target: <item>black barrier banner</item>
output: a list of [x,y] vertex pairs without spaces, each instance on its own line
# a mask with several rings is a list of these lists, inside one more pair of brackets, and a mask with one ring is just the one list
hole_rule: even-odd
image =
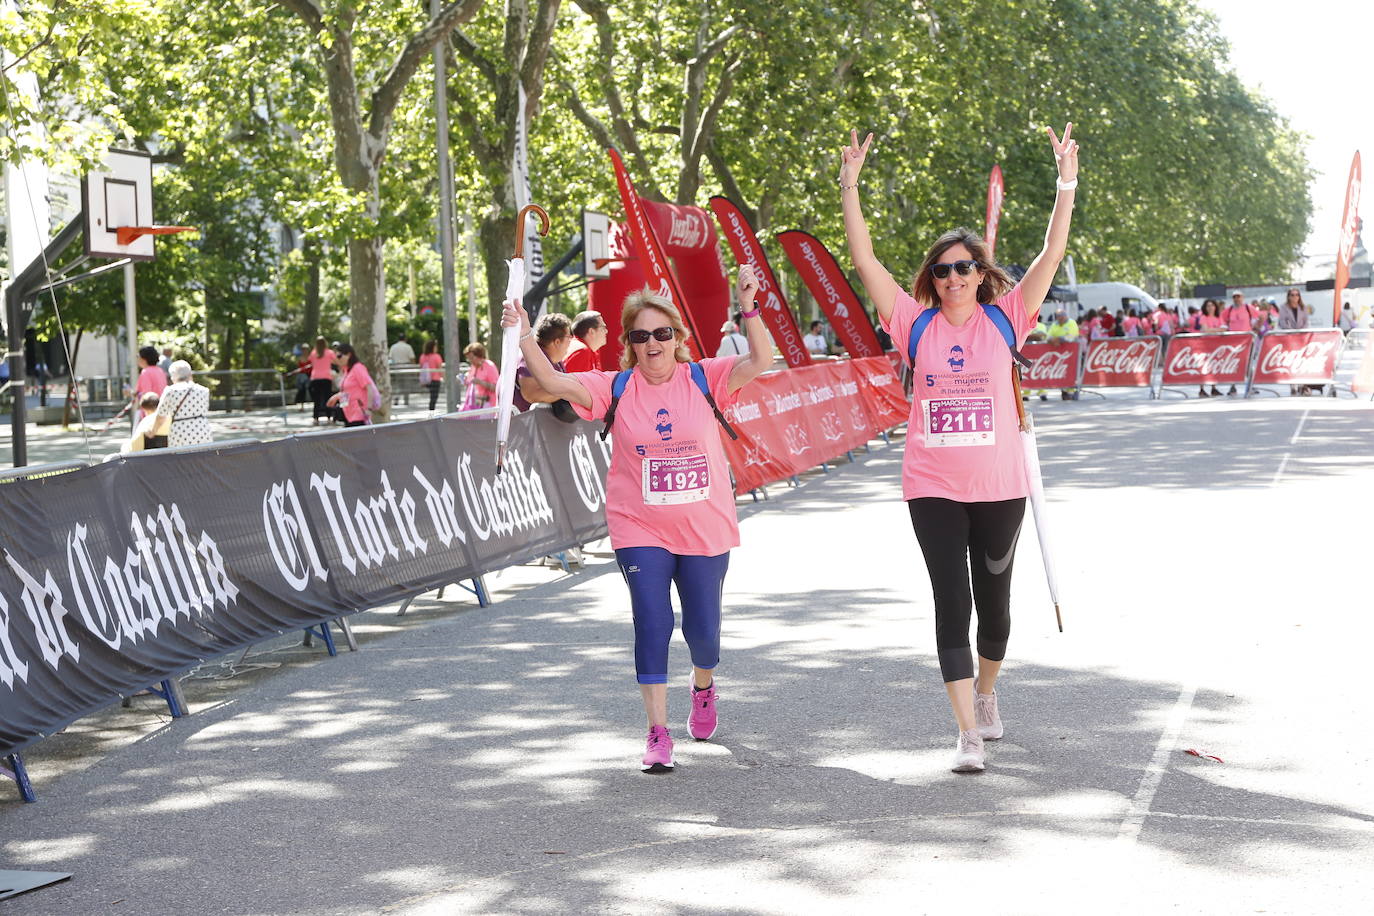
[[109,703],[213,657],[267,638],[605,536],[604,485],[610,454],[590,422],[564,423],[542,408],[519,416],[512,424],[505,471],[495,474],[495,422],[458,417],[310,435],[201,452],[156,452],[54,476],[0,484],[0,753],[7,754]]

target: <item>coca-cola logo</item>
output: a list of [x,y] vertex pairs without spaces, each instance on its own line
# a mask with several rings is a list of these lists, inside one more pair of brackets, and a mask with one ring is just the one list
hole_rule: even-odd
[[1072,355],[1069,350],[1051,350],[1040,355],[1033,361],[1029,376],[1030,380],[1066,380],[1069,375],[1069,371]]
[[1248,342],[1229,345],[1221,345],[1210,351],[1184,346],[1174,353],[1167,368],[1169,373],[1177,375],[1228,375],[1240,372],[1242,355],[1248,350]]
[[689,210],[675,211],[670,213],[671,219],[668,244],[691,248],[701,247],[705,241],[707,226],[705,219],[699,214]]
[[1125,346],[1114,346],[1110,344],[1097,344],[1089,350],[1085,372],[1102,372],[1118,374],[1147,374],[1153,371],[1159,344],[1155,341],[1138,341]]
[[1267,350],[1261,359],[1258,371],[1262,373],[1270,373],[1295,377],[1325,377],[1329,375],[1328,365],[1334,353],[1336,342],[1332,341],[1312,341],[1301,347],[1286,348],[1280,343]]

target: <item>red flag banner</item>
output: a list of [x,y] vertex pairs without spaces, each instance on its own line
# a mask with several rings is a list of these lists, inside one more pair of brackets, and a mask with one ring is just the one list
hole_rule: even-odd
[[1342,308],[1342,296],[1349,279],[1349,271],[1358,229],[1358,209],[1360,200],[1362,179],[1360,154],[1357,149],[1352,161],[1349,175],[1342,219],[1336,265],[1333,302],[1332,325],[1338,327]]
[[1229,332],[1213,334],[1183,334],[1174,336],[1171,340],[1165,357],[1162,384],[1239,384],[1245,382],[1255,338],[1253,334],[1246,332]]
[[1153,373],[1161,351],[1162,339],[1156,335],[1134,338],[1108,338],[1091,341],[1088,346],[1081,383],[1082,387],[1151,387]]
[[1026,343],[1021,349],[1022,354],[1032,363],[1031,368],[1022,374],[1022,388],[1031,390],[1072,388],[1076,386],[1081,360],[1081,348],[1077,340],[1060,343],[1046,342]]
[[832,254],[817,238],[803,231],[789,230],[775,236],[810,292],[826,316],[840,341],[853,359],[876,356],[882,353],[872,322]]
[[635,247],[650,289],[672,301],[681,315],[691,335],[687,342],[693,360],[700,360],[703,355],[698,344],[699,337],[685,296],[682,292],[672,269],[619,155],[615,149],[608,149],[613,164],[620,194]]
[[995,164],[990,174],[987,199],[985,240],[987,244],[990,256],[994,255],[997,239],[1001,212],[1005,193],[1003,176],[999,165]]
[[754,268],[760,284],[757,305],[762,311],[762,316],[789,367],[795,368],[811,364],[812,358],[805,345],[794,315],[782,295],[780,287],[754,231],[744,215],[732,201],[722,196],[712,196],[710,206],[721,226],[732,253],[739,264],[751,264]]
[[1333,381],[1338,360],[1344,341],[1344,334],[1337,328],[1313,330],[1273,331],[1261,338],[1252,384],[1329,384]]

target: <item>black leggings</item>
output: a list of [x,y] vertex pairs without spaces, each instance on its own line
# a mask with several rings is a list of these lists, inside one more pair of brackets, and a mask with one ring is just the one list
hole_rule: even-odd
[[313,419],[327,418],[330,416],[327,401],[331,397],[333,385],[331,379],[312,379],[309,383],[309,390],[313,403]]
[[[1010,629],[1009,603],[1013,556],[1025,508],[1025,497],[1005,501],[964,503],[942,498],[916,498],[908,501],[912,524],[923,552],[934,594],[937,651],[943,679],[948,682],[974,677],[974,668],[969,639],[969,626],[974,603],[978,611],[977,644],[979,656],[998,662],[1005,656]],[[970,554],[972,558],[972,591],[970,595]]]
[[440,381],[435,380],[427,383],[430,398],[429,409],[432,413],[436,409],[440,388]]

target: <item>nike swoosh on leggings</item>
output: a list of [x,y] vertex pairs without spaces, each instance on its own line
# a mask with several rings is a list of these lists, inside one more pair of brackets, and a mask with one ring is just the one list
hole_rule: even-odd
[[990,555],[985,552],[985,563],[990,573],[994,576],[999,576],[1003,574],[1010,564],[1013,556],[1016,541],[1013,539],[1012,543],[1003,557],[998,560],[993,560]]

